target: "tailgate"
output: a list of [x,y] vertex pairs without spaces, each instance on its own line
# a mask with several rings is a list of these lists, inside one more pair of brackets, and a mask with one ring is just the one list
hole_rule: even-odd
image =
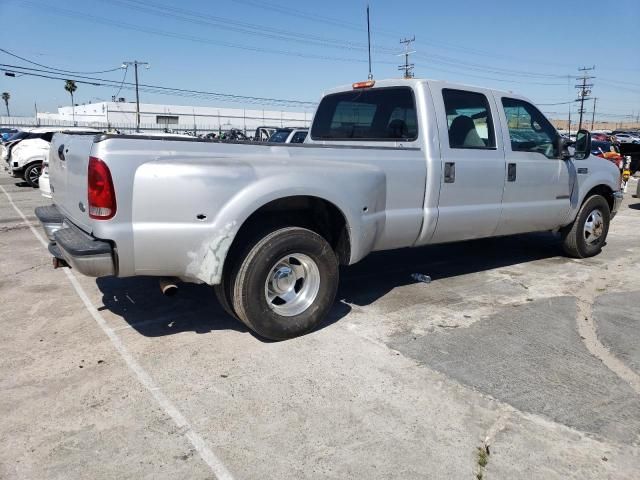
[[59,209],[70,221],[89,233],[93,232],[88,212],[87,185],[87,176],[88,164],[94,140],[95,134],[65,134],[59,133],[54,135],[49,152],[49,171],[51,190],[54,203]]

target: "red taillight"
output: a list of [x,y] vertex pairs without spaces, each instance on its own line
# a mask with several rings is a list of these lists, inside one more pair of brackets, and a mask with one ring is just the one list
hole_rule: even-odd
[[108,167],[102,160],[90,156],[88,168],[88,194],[89,216],[94,219],[104,220],[112,218],[116,212],[116,199],[111,175]]

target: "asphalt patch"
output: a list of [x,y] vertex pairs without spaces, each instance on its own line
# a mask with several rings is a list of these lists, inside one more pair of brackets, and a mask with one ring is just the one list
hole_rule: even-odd
[[420,336],[408,331],[395,333],[389,341],[391,347],[423,364],[479,391],[490,395],[522,411],[542,415],[552,420],[588,433],[600,435],[619,442],[629,443],[638,442],[640,431],[640,399],[628,385],[588,352],[577,331],[575,298],[570,297],[557,297],[504,308],[501,312],[465,328],[440,330]]
[[593,314],[597,329],[598,338],[612,353],[637,373],[640,374],[640,291],[622,293],[606,294],[597,298],[593,309]]

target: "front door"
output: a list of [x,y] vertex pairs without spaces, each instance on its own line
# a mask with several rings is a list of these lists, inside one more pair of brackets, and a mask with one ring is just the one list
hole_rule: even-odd
[[463,90],[443,88],[433,88],[432,93],[438,121],[442,168],[437,225],[431,243],[455,241],[492,236],[497,228],[501,212],[501,204],[505,175],[505,163],[502,137],[497,135],[495,103],[490,91],[472,88]]
[[496,102],[499,106],[504,138],[507,173],[502,204],[502,214],[497,232],[500,235],[504,235],[534,231],[550,230],[559,227],[567,218],[575,175],[571,162],[563,160],[558,149],[558,134],[556,130],[541,112],[533,105],[523,100],[497,95]]

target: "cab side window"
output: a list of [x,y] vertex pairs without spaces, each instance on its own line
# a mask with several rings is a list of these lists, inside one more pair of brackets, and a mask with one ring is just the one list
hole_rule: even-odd
[[450,149],[496,149],[494,125],[492,120],[490,107],[486,96],[481,93],[449,89],[443,89],[442,93],[446,112]]
[[539,153],[549,158],[558,158],[557,132],[553,126],[536,107],[527,102],[521,100],[508,98],[502,98],[502,103],[505,113],[511,144],[512,151],[517,152],[528,152]]

